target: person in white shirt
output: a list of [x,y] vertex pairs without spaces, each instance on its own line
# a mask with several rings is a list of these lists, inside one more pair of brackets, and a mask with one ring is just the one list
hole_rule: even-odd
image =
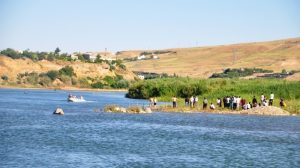
[[239,95],[236,100],[237,102],[237,109],[238,111],[240,106],[241,100],[240,96]]
[[211,102],[210,109],[212,110],[216,109],[215,108],[214,104],[212,103]]
[[190,107],[193,108],[194,103],[194,99],[193,95],[190,99]]
[[218,98],[217,101],[217,105],[220,107],[222,107],[222,103],[220,98]]
[[251,106],[249,102],[247,104],[247,109],[251,109]]
[[265,99],[265,97],[263,93],[261,96],[261,102],[262,104]]
[[272,92],[271,91],[269,102],[269,106],[272,106],[273,104],[274,97],[274,93]]

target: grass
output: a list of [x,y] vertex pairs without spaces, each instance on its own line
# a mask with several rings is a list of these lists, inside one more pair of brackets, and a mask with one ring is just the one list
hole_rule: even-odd
[[[142,71],[171,74],[175,73],[183,77],[187,76],[194,77],[209,77],[212,73],[221,72],[227,68],[261,68],[271,70],[275,72],[281,72],[282,69],[291,70],[299,70],[300,64],[299,50],[297,46],[300,42],[300,38],[296,38],[292,39],[288,39],[268,42],[251,43],[228,45],[221,46],[203,47],[187,48],[171,49],[171,51],[175,51],[176,53],[163,54],[159,55],[159,59],[155,60],[149,60],[126,63],[126,66],[135,71]],[[130,51],[131,54],[124,52],[124,56],[121,55],[118,57],[123,58],[130,57],[129,54],[136,56],[143,52],[141,51],[135,51],[137,52]],[[236,58],[233,61],[233,51],[235,51]]]
[[248,101],[252,101],[253,96],[256,96],[258,100],[262,92],[268,99],[271,92],[275,94],[274,106],[279,106],[279,98],[283,98],[287,105],[286,110],[292,113],[300,114],[300,81],[290,81],[274,79],[254,79],[250,80],[240,79],[208,79],[204,80],[202,79],[180,78],[168,78],[164,79],[154,79],[150,80],[142,81],[135,83],[129,88],[128,92],[127,97],[134,98],[138,98],[147,99],[151,97],[158,97],[158,101],[171,101],[172,96],[179,97],[179,106],[184,106],[184,98],[197,95],[201,103],[205,96],[209,101],[216,104],[216,98],[222,98],[225,96],[240,96],[244,98]]

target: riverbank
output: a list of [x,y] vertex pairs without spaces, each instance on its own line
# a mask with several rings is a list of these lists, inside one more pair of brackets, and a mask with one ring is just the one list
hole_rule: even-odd
[[223,109],[214,109],[216,110],[198,108],[182,107],[178,107],[174,108],[169,106],[159,106],[161,107],[154,108],[153,111],[160,112],[173,112],[192,113],[196,113],[203,112],[207,113],[224,114],[230,114],[249,115],[256,115],[275,116],[300,116],[296,114],[293,114],[285,110],[278,107],[272,106],[265,106],[257,107],[246,110],[232,110],[221,108]]

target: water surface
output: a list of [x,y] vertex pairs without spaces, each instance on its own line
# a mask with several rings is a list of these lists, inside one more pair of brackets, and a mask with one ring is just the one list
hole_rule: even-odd
[[[13,89],[0,89],[0,134],[1,140],[0,147],[0,167],[7,167],[190,167],[300,167],[300,117],[292,117],[286,116],[282,117],[231,115],[224,115],[201,113],[192,113],[188,114],[178,113],[126,114],[105,113],[101,112],[105,104],[119,104],[124,106],[147,104],[147,101],[124,98],[124,92],[87,92]],[[76,95],[83,95],[88,102],[82,103],[67,103],[66,98],[69,93]],[[56,106],[64,109],[66,115],[62,116],[51,115]]]

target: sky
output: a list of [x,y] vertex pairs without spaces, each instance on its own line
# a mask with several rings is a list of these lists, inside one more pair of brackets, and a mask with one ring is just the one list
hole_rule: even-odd
[[104,51],[106,47],[108,51],[117,51],[143,49],[143,50],[221,45],[248,42],[268,41],[287,38],[300,37],[300,0],[0,0],[0,49],[13,48],[18,50],[45,51],[53,51],[58,46],[62,52]]

